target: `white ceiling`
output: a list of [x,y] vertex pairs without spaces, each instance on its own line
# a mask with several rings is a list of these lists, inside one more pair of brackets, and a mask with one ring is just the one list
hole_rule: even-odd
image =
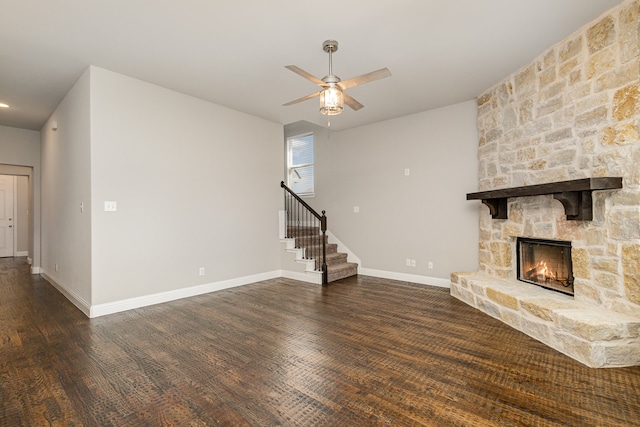
[[328,56],[322,49],[323,40],[336,39],[340,48],[333,56],[333,71],[343,80],[387,66],[393,76],[351,89],[347,92],[366,106],[357,113],[345,107],[344,113],[331,119],[331,127],[340,130],[473,99],[497,82],[522,67],[557,42],[621,2],[617,0],[331,0],[317,1],[295,0],[0,0],[0,101],[10,104],[12,109],[0,109],[0,125],[38,130],[89,64],[101,67],[283,124],[304,120],[326,126],[326,117],[318,113],[318,98],[285,108],[281,104],[317,91],[317,86],[283,67],[294,64],[322,79],[328,72]]

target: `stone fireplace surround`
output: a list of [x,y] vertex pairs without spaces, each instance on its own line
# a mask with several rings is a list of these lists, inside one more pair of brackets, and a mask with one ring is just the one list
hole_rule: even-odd
[[[492,219],[488,207],[480,206],[479,272],[452,273],[451,292],[453,296],[502,321],[561,352],[591,367],[640,366],[640,167],[640,64],[639,60],[640,40],[640,0],[627,0],[549,49],[531,63],[488,90],[478,98],[479,158],[479,192],[577,179],[613,176],[622,177],[623,189],[592,192],[593,220],[567,221],[563,205],[550,195],[508,198],[507,219]],[[575,293],[573,297],[516,280],[515,246],[517,237],[571,241]]]
[[[508,242],[508,247],[495,246],[490,255],[502,258],[502,264],[509,266],[508,271],[465,273],[452,273],[451,278],[451,295],[500,320],[559,351],[591,367],[615,367],[640,365],[640,317],[615,311],[590,301],[580,283],[585,284],[583,279],[576,279],[576,288],[574,297],[516,280],[515,258],[517,237],[532,237],[529,232],[518,231],[511,235],[510,230],[519,230],[512,225],[503,228],[505,221],[491,219],[488,213],[480,220],[491,230],[491,223],[499,221],[504,233],[501,237]],[[563,209],[559,202],[547,196],[536,196],[530,201],[519,198],[509,202],[509,209],[515,211],[516,221],[521,219],[524,223],[529,211],[535,216],[546,210],[549,217],[544,219],[564,222]],[[578,273],[584,276],[585,260],[574,256],[574,272],[577,266]],[[572,244],[581,243],[580,239],[575,239]],[[597,194],[599,199],[607,195]],[[522,224],[521,230],[527,228]]]

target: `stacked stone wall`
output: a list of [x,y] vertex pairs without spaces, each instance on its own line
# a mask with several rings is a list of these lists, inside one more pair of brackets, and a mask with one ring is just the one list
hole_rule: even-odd
[[567,221],[561,204],[550,196],[525,197],[509,199],[508,220],[492,220],[486,207],[481,206],[479,256],[481,273],[504,279],[515,279],[515,238],[519,236],[572,241],[575,282],[575,299],[621,313],[636,315],[640,314],[640,86],[640,0],[627,0],[542,54],[531,63],[496,85],[478,98],[479,155],[479,191],[538,184],[590,177],[619,176],[623,178],[623,190],[593,192],[594,221]]

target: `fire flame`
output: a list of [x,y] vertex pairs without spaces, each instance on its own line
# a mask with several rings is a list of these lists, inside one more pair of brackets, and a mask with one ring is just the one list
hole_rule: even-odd
[[551,271],[549,269],[546,263],[546,261],[542,260],[536,266],[536,270],[538,275],[541,276],[545,280],[554,280],[556,279],[555,274]]

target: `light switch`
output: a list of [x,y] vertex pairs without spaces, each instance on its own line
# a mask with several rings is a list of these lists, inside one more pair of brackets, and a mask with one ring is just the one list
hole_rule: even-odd
[[408,168],[407,167],[404,171],[404,175],[407,176],[411,175],[410,174],[410,169]]
[[116,201],[105,201],[104,204],[104,211],[108,212],[110,211],[112,212],[117,211],[117,205]]
[[359,211],[359,206],[354,206],[353,211],[355,213],[359,213],[360,209]]

